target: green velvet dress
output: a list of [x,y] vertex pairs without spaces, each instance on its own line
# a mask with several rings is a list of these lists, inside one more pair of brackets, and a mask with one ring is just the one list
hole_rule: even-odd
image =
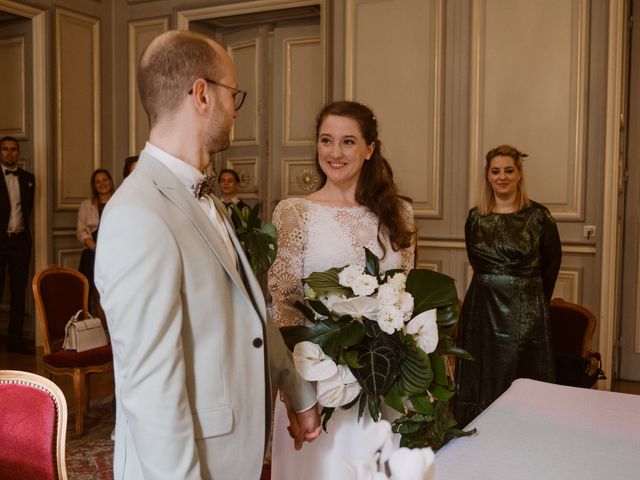
[[459,325],[458,345],[470,353],[476,361],[459,360],[456,370],[458,389],[455,411],[459,426],[464,426],[487,407],[508,388],[514,379],[523,377],[550,382],[555,382],[554,357],[549,322],[549,304],[561,262],[561,245],[555,221],[546,207],[533,201],[531,206],[512,214],[491,214],[481,217],[475,208],[470,211],[465,227],[466,248],[474,273],[463,304]]

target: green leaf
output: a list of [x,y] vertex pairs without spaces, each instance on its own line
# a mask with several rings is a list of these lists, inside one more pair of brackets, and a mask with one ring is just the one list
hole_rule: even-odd
[[306,318],[313,323],[315,323],[316,319],[315,312],[310,308],[306,305],[300,301],[295,301],[294,306],[300,311],[301,311]]
[[453,396],[455,392],[435,383],[432,383],[429,389],[430,393],[435,397],[440,400],[447,403],[449,399]]
[[414,316],[431,309],[444,307],[455,304],[457,305],[458,299],[454,279],[441,273],[425,269],[415,269],[410,271],[407,277],[406,289],[414,298]]
[[377,278],[379,274],[380,266],[378,257],[374,254],[367,248],[365,246],[365,259],[366,257],[365,266],[365,273],[369,275],[373,276]]
[[424,414],[433,415],[434,411],[434,408],[430,401],[428,396],[425,394],[420,394],[422,395],[417,395],[410,397],[411,404],[418,413]]
[[467,360],[473,361],[475,360],[473,356],[466,351],[459,347],[453,346],[451,346],[451,347],[441,352],[443,354],[458,357]]
[[446,367],[446,360],[435,352],[431,354],[430,358],[434,376],[433,381],[440,385],[448,385],[448,379]]
[[260,228],[260,231],[266,235],[274,239],[277,239],[277,230],[274,225],[267,223],[263,223]]
[[456,325],[458,321],[458,313],[457,304],[453,305],[450,305],[443,307],[438,308],[437,313],[437,320],[436,320],[438,327],[440,330],[452,327]]
[[250,211],[247,221],[247,227],[249,231],[252,231],[256,226],[257,222],[259,222],[259,221],[258,217],[261,209],[261,204],[257,203]]
[[403,341],[405,349],[405,357],[403,361],[400,365],[400,378],[398,384],[400,390],[406,395],[411,396],[425,392],[433,379],[433,374],[429,357],[424,351],[417,346],[413,337],[409,335],[403,335]]
[[358,362],[358,352],[351,350],[343,350],[340,354],[339,358],[338,363],[342,365],[346,365],[352,368],[363,368]]
[[301,341],[310,341],[320,345],[325,354],[334,359],[338,358],[341,349],[359,342],[364,336],[364,330],[362,324],[356,321],[342,321],[320,320],[310,327],[303,326],[287,327],[282,328],[281,331],[287,345],[290,346]]
[[321,414],[322,420],[322,427],[325,432],[327,432],[327,424],[333,413],[335,409],[336,408],[330,407],[323,407]]
[[391,386],[387,392],[384,397],[384,402],[389,406],[400,413],[405,414],[406,412],[403,401],[403,397],[400,391],[396,382]]
[[329,310],[325,304],[318,300],[308,299],[306,299],[307,303],[319,314],[324,317],[331,319],[332,317],[331,311]]
[[338,279],[338,274],[342,271],[344,267],[336,268],[338,267],[322,272],[314,272],[305,278],[301,280],[307,284],[319,295],[323,295],[329,293],[334,293],[348,295],[352,295],[352,291],[350,288],[340,285]]

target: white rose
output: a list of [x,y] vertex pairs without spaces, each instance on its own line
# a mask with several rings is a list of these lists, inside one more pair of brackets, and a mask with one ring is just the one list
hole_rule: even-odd
[[385,305],[393,305],[397,302],[398,294],[396,290],[390,284],[386,283],[379,286],[378,291],[376,297],[380,303],[380,304]]
[[406,279],[406,274],[402,273],[403,272],[399,272],[394,274],[391,278],[387,280],[387,284],[391,286],[397,291],[401,291],[405,289]]
[[390,335],[394,333],[396,330],[400,330],[404,325],[404,316],[401,311],[393,306],[388,306],[384,305],[379,309],[377,322],[382,331]]
[[378,283],[376,277],[365,274],[361,274],[355,281],[351,286],[353,293],[357,296],[368,296],[374,293],[378,287]]
[[[410,316],[413,311],[414,305],[414,300],[413,296],[409,293],[405,291],[401,291],[398,295],[398,299],[396,303],[397,308],[399,308],[405,315],[405,316],[409,315]],[[405,318],[406,321],[409,318]]]
[[351,288],[355,282],[357,278],[363,274],[364,270],[363,266],[359,265],[349,265],[342,270],[338,275],[338,280],[341,285]]

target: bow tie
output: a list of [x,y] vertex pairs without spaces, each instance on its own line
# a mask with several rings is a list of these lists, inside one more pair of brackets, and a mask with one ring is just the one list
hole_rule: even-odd
[[201,198],[206,195],[212,194],[213,190],[209,182],[205,179],[200,182],[196,185],[194,187],[194,192],[195,198],[199,200]]
[[18,176],[18,171],[16,170],[10,170],[6,169],[5,171],[4,169],[5,175],[13,175]]

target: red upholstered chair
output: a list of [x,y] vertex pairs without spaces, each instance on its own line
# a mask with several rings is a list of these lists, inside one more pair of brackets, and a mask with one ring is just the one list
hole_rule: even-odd
[[600,353],[591,351],[593,337],[596,324],[596,317],[590,310],[580,305],[566,301],[560,298],[553,298],[550,303],[549,312],[554,351],[556,358],[556,365],[557,383],[573,386],[590,387],[600,378],[605,378],[601,368],[601,358]]
[[67,480],[65,457],[65,440],[67,421],[67,405],[62,391],[51,381],[33,373],[0,369],[0,478],[16,480]]
[[44,345],[43,367],[49,374],[73,376],[74,386],[74,400],[76,415],[75,432],[80,435],[83,430],[83,414],[89,405],[88,382],[87,376],[92,373],[111,371],[113,367],[111,345],[81,352],[62,350],[66,323],[79,309],[88,310],[89,283],[85,276],[76,270],[54,266],[50,266],[36,274],[32,283],[33,290],[41,326]]

